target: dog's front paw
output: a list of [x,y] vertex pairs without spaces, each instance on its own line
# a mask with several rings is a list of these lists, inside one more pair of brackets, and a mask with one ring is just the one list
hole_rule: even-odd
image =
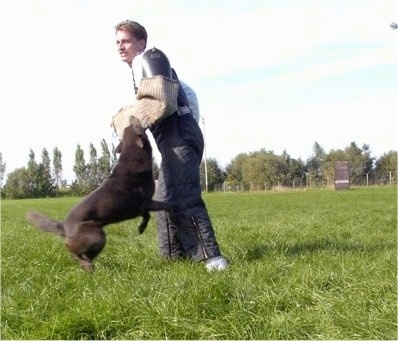
[[138,233],[141,234],[144,232],[147,226],[147,222],[146,224],[143,220],[139,225],[138,228]]
[[141,234],[144,232],[148,224],[150,217],[149,212],[145,212],[142,217],[142,221],[140,223],[138,227],[138,233]]

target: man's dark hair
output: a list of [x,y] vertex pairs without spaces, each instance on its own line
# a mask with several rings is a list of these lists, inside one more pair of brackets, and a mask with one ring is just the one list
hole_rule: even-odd
[[145,28],[137,22],[129,20],[124,20],[116,25],[115,28],[116,31],[126,31],[136,38],[138,40],[144,40],[145,42],[145,46],[146,48],[147,38],[147,33]]

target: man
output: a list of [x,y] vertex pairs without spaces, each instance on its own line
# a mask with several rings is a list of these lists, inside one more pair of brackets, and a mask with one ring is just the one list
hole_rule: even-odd
[[143,55],[141,68],[144,77],[140,79],[138,88],[134,74],[136,70],[133,63],[136,57],[145,51],[147,42],[147,33],[144,27],[135,21],[126,20],[116,25],[116,44],[122,61],[127,63],[133,73],[133,79],[137,102],[133,105],[122,108],[116,116],[113,121],[121,120],[125,123],[121,126],[128,125],[130,115],[138,118],[144,128],[149,128],[156,142],[162,158],[156,195],[158,200],[167,202],[173,206],[173,222],[164,211],[157,214],[157,229],[161,256],[170,259],[190,258],[196,261],[204,261],[207,271],[228,269],[229,263],[221,254],[205,204],[201,196],[199,169],[203,153],[204,145],[203,137],[197,121],[199,117],[197,101],[194,91],[185,84],[181,85],[165,54],[161,51],[154,48],[148,51]]

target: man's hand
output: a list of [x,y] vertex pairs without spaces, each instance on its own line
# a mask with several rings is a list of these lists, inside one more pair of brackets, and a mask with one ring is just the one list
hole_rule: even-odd
[[153,77],[141,79],[137,95],[137,102],[122,108],[113,116],[112,124],[118,136],[122,138],[123,131],[130,123],[130,117],[133,116],[139,120],[143,128],[147,129],[160,120],[176,112],[178,107],[177,100],[179,85],[178,81],[161,76],[155,76]]

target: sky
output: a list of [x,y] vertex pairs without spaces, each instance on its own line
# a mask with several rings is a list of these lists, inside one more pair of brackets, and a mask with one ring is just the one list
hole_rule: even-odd
[[[398,0],[392,0],[217,0],[147,0],[143,1],[127,0],[100,1],[90,0],[2,0],[0,4],[0,127],[0,151],[6,166],[6,175],[19,167],[26,167],[31,149],[35,154],[35,160],[40,163],[43,147],[48,151],[51,159],[55,146],[62,152],[63,176],[69,181],[74,179],[73,166],[77,144],[85,151],[85,160],[89,160],[89,146],[92,142],[101,156],[100,140],[105,139],[109,145],[119,143],[110,126],[111,118],[122,106],[130,103],[134,95],[129,67],[120,61],[116,48],[114,25],[127,18],[140,22],[148,31],[148,47],[155,46],[165,52],[180,78],[197,92],[201,116],[200,125],[205,136],[207,157],[215,158],[223,168],[237,155],[265,149],[279,155],[285,151],[293,158],[307,160],[313,153],[313,146],[316,141],[326,152],[347,147],[354,141],[360,149],[364,143],[369,145],[373,157],[378,157],[391,150],[397,150],[398,74],[398,31],[390,28],[391,22],[398,22]],[[152,139],[156,160],[160,163],[160,156]]]

